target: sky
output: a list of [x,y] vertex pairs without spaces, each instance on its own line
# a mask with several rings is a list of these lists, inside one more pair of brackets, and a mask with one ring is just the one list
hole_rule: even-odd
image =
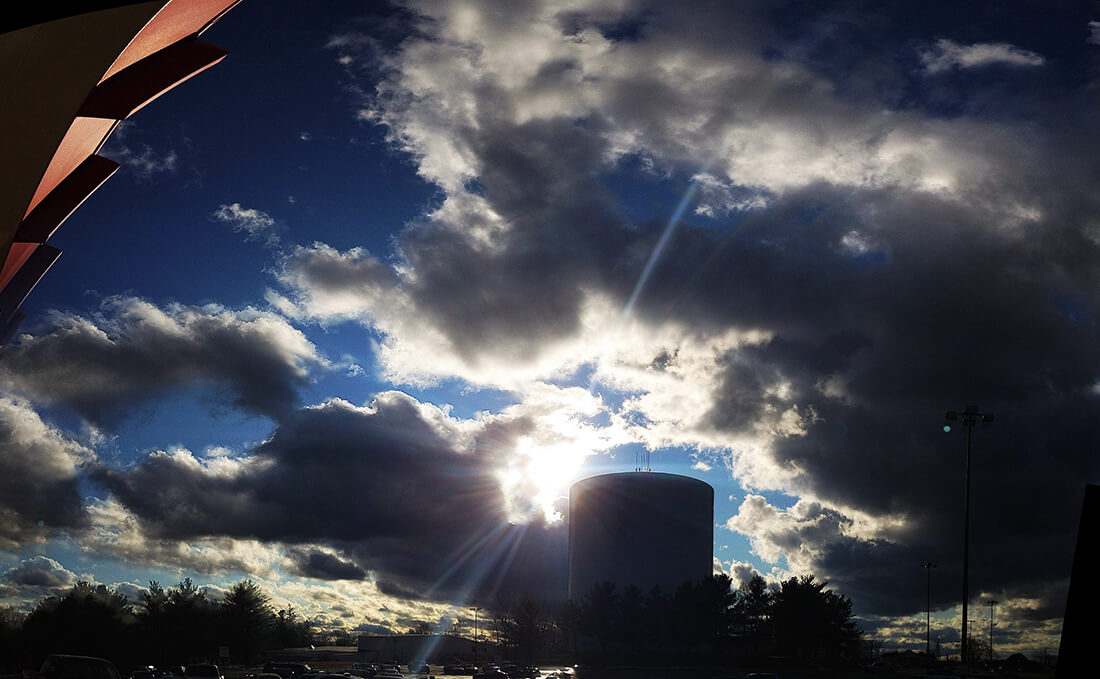
[[279,607],[292,604],[326,630],[401,632],[419,621],[466,631],[474,606],[563,586],[569,484],[592,474],[633,470],[644,453],[655,471],[692,475],[715,487],[714,566],[741,583],[757,571],[773,582],[810,572],[853,601],[860,626],[889,649],[923,648],[928,560],[939,565],[931,572],[932,638],[958,643],[965,437],[943,431],[944,411],[977,403],[997,421],[973,431],[969,609],[984,630],[988,599],[996,599],[996,652],[1056,650],[1084,485],[1098,482],[1100,242],[1100,6],[1094,2],[714,2],[602,1],[327,3],[245,0],[202,36],[231,55],[126,120],[101,152],[124,165],[51,239],[65,253],[22,307],[28,321],[0,355],[0,604],[20,611],[84,578],[135,596],[153,579],[169,586],[189,576],[216,596],[244,577],[255,579]]

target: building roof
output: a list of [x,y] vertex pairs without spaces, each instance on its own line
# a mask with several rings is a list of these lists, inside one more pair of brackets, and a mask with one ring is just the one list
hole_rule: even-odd
[[197,37],[241,0],[155,0],[143,2],[84,2],[76,12],[70,3],[27,3],[21,21],[6,26],[0,38],[0,93],[5,101],[19,104],[0,107],[0,127],[6,140],[0,170],[0,341],[6,341],[16,330],[22,317],[18,307],[62,252],[45,244],[65,219],[118,168],[118,164],[97,154],[118,123],[172,88],[223,59],[227,52]]

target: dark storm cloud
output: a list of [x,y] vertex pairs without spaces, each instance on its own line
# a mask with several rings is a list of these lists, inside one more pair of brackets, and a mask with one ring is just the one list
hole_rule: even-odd
[[[407,279],[396,287],[469,364],[491,362],[501,355],[537,357],[557,340],[578,334],[582,305],[593,291],[625,302],[664,225],[662,213],[652,223],[630,224],[627,197],[613,193],[628,158],[660,172],[690,176],[706,163],[713,176],[702,192],[709,221],[691,217],[676,232],[634,311],[652,324],[676,320],[703,333],[746,327],[768,332],[769,341],[728,350],[715,364],[721,375],[705,423],[719,433],[749,434],[796,405],[805,431],[779,433],[771,464],[797,472],[793,489],[837,508],[805,512],[767,539],[851,594],[863,613],[911,613],[921,605],[922,560],[942,563],[936,578],[957,582],[962,440],[939,431],[944,410],[975,402],[998,412],[998,424],[975,437],[972,579],[976,590],[1058,598],[1056,583],[1066,577],[1082,483],[1100,475],[1095,456],[1100,360],[1096,356],[1100,249],[1096,127],[1087,118],[1096,107],[1084,9],[1021,4],[1017,9],[843,2],[678,5],[633,2],[615,11],[574,11],[556,16],[566,41],[549,40],[533,8],[479,15],[469,69],[447,69],[467,56],[446,31],[470,30],[441,8],[413,3],[429,18],[420,26],[435,42],[409,41],[393,54],[372,115],[456,201],[465,193],[453,177],[476,175],[478,203],[434,213],[397,236]],[[511,55],[504,70],[494,49],[532,41],[549,48]],[[586,51],[590,27],[615,43],[610,52]],[[478,240],[490,213],[507,225]],[[846,511],[879,523],[860,529]],[[935,595],[942,607],[958,596],[944,589]],[[415,90],[402,80],[403,67],[416,73]],[[1066,27],[1082,35],[1066,42]]]
[[14,545],[40,538],[55,529],[79,528],[88,522],[79,486],[78,469],[92,458],[92,453],[75,443],[66,439],[58,432],[44,423],[29,405],[0,396],[0,519],[0,545],[9,542]]
[[231,404],[242,409],[276,417],[298,403],[297,389],[307,382],[307,367],[325,364],[311,343],[280,316],[255,310],[231,311],[216,307],[157,306],[139,299],[117,298],[108,300],[95,318],[56,313],[51,319],[51,328],[43,334],[21,336],[19,343],[0,349],[0,379],[6,388],[41,403],[62,403],[97,425],[109,425],[127,416],[146,399],[195,385],[210,387]]
[[366,572],[355,564],[341,559],[337,556],[323,551],[313,550],[292,549],[287,553],[294,564],[298,574],[308,577],[330,580],[353,579],[361,579],[366,576]]
[[[1044,583],[1066,577],[1084,482],[1100,474],[1094,454],[1100,405],[1094,387],[1100,374],[1096,313],[1097,245],[1081,235],[1082,216],[1068,224],[1043,222],[1006,234],[981,223],[982,212],[916,196],[857,195],[823,189],[789,196],[774,208],[789,219],[751,218],[725,244],[695,297],[695,304],[779,332],[773,341],[745,350],[726,369],[710,420],[718,428],[736,430],[755,420],[771,398],[764,387],[786,378],[790,401],[816,412],[806,435],[779,439],[775,463],[801,470],[802,487],[819,497],[878,516],[902,516],[911,527],[897,544],[833,536],[813,564],[868,611],[893,614],[909,612],[919,599],[920,579],[912,566],[928,559],[945,564],[936,576],[958,581],[963,438],[941,432],[943,411],[976,402],[998,413],[995,426],[975,432],[972,581],[977,589],[1046,589]],[[891,228],[875,231],[877,255],[846,253],[836,247],[843,230],[861,225],[859,211],[873,205],[877,220]],[[786,203],[830,205],[811,222],[791,220],[781,209]],[[722,301],[705,298],[721,278],[730,289],[751,291]],[[659,289],[678,289],[678,278],[698,275],[667,266]],[[687,233],[668,261],[693,260]],[[664,303],[662,314],[677,314],[685,305]],[[946,588],[936,597],[943,606],[956,599]]]
[[510,231],[494,236],[491,250],[471,242],[459,224],[424,222],[401,233],[398,246],[419,275],[407,288],[420,310],[445,332],[459,353],[468,357],[504,351],[507,356],[522,356],[577,332],[584,287],[591,284],[602,285],[603,272],[614,263],[611,255],[630,246],[625,222],[618,214],[612,194],[600,183],[590,181],[584,170],[598,166],[607,146],[596,132],[566,121],[534,121],[518,126],[492,124],[471,141],[483,165],[481,180],[486,186],[485,196],[497,214],[510,224]]
[[[781,184],[804,173],[820,183],[864,181],[867,174],[884,173],[870,185],[905,183],[936,164],[894,167],[874,153],[890,157],[912,153],[932,134],[919,118],[882,119],[880,107],[835,97],[815,67],[843,60],[837,30],[871,34],[877,9],[860,14],[846,4],[828,11],[777,11],[773,2],[731,9],[711,4],[671,13],[666,5],[639,2],[610,15],[605,11],[559,17],[569,36],[589,25],[642,21],[648,28],[633,36],[613,76],[585,72],[584,56],[549,59],[518,85],[479,72],[469,90],[412,92],[400,77],[402,66],[428,77],[445,67],[421,56],[446,41],[418,45],[392,57],[380,99],[372,101],[371,118],[388,126],[395,141],[423,159],[421,171],[448,188],[454,205],[412,225],[396,237],[403,270],[413,274],[389,282],[469,365],[490,362],[496,357],[535,359],[559,340],[575,335],[586,294],[594,290],[625,298],[658,238],[661,221],[635,228],[625,219],[623,206],[600,176],[617,169],[607,162],[623,151],[621,137],[636,139],[634,151],[662,172],[695,172],[706,160],[700,152],[717,152],[712,139],[763,125],[760,150],[748,135],[742,155],[729,159],[743,176],[726,188],[733,194],[771,180]],[[642,295],[655,317],[666,309],[654,304],[654,295],[676,295],[667,303],[688,305],[692,322],[731,321],[724,304],[695,304],[693,299],[706,284],[718,295],[757,296],[757,290],[734,288],[746,266],[763,278],[776,263],[797,287],[775,291],[810,294],[810,301],[830,301],[829,293],[870,276],[855,267],[828,272],[847,280],[827,281],[800,272],[791,251],[816,270],[822,243],[835,249],[847,225],[834,223],[835,234],[799,245],[803,235],[789,231],[789,242],[758,234],[762,242],[731,257],[715,256],[724,245],[708,231],[691,236],[694,248],[665,256],[665,264],[679,256],[685,280],[654,281],[653,287],[665,290]],[[284,283],[330,292],[333,280],[345,293],[361,295],[364,306],[385,306],[378,298],[378,271],[336,278],[347,266],[324,266],[311,250],[288,260]],[[1031,152],[1017,147],[1012,130],[975,129],[969,144],[1003,168],[980,181],[998,190],[1017,191],[1022,187],[1005,181]],[[786,42],[805,45],[809,35],[835,48],[789,58],[810,70],[803,73],[760,58],[760,50]],[[478,16],[487,26],[484,35],[521,35],[529,9]],[[591,82],[599,82],[595,105],[555,116],[530,102],[572,102]],[[805,205],[794,200],[769,211],[761,231],[788,217],[794,225],[804,221]],[[456,99],[446,108],[463,109],[469,97],[480,103],[470,119],[441,120],[432,97]],[[475,172],[484,204],[461,200],[464,193],[448,185],[456,174]],[[919,44],[937,32],[927,20],[915,28],[902,22],[889,25],[886,34],[895,37],[908,29]],[[435,149],[444,141],[428,134],[420,141],[408,129],[429,129],[463,152],[461,163]],[[664,58],[684,60],[694,67],[673,77],[648,67]],[[851,150],[838,157],[836,173],[807,168],[830,164],[826,150],[831,140]],[[489,211],[508,227],[489,233],[490,245],[470,234],[483,229]],[[693,79],[694,73],[722,63],[735,64],[726,78]],[[781,172],[769,167],[765,153],[778,149],[774,164],[789,164]],[[909,74],[895,63],[890,77],[900,82]],[[862,153],[868,153],[871,168],[852,162]],[[446,21],[423,26],[445,35]],[[934,206],[915,222],[936,219]],[[721,274],[722,267],[738,266],[731,277]],[[982,213],[967,220],[980,223],[990,216]],[[790,143],[805,135],[804,149]],[[831,265],[843,255],[827,252]],[[382,316],[383,331],[395,332]],[[438,87],[454,83],[441,76]],[[534,109],[530,119],[517,111]],[[741,261],[760,254],[762,261]]]
[[351,557],[350,561],[309,549],[291,550],[291,559],[302,574],[322,578],[353,578],[371,570],[383,590],[440,597],[489,593],[503,579],[511,585],[528,589],[561,580],[549,555],[562,546],[562,531],[538,526],[510,526],[498,480],[494,475],[497,453],[478,447],[466,452],[456,450],[441,411],[422,406],[408,396],[394,392],[380,395],[370,411],[336,401],[299,411],[283,419],[271,438],[231,472],[194,464],[193,459],[157,453],[129,470],[100,469],[94,477],[108,487],[156,536],[179,539],[208,535],[304,543],[329,542]]

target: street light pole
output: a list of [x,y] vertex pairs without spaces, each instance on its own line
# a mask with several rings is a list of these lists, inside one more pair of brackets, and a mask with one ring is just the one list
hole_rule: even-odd
[[927,587],[926,598],[927,602],[926,615],[926,659],[929,666],[931,665],[930,644],[930,579],[931,569],[936,567],[936,564],[929,562],[924,562],[920,564],[927,572]]
[[962,640],[960,660],[965,674],[968,660],[967,646],[966,642],[968,634],[967,623],[968,619],[969,577],[969,558],[970,474],[971,443],[973,425],[979,422],[987,424],[994,422],[994,415],[990,413],[981,413],[977,405],[967,405],[961,413],[954,411],[947,411],[945,418],[944,432],[951,432],[951,422],[960,421],[965,428],[965,444],[966,448],[965,463],[963,576],[962,621]]
[[990,621],[989,644],[989,660],[990,666],[992,666],[993,658],[993,639],[994,617],[994,606],[1000,602],[994,599],[992,599],[987,602],[990,608]]
[[478,661],[479,630],[478,625],[478,614],[482,607],[472,607],[475,615],[475,626],[474,649],[474,664],[477,665]]

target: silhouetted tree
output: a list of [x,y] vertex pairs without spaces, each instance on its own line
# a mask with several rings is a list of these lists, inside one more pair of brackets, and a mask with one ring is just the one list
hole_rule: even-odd
[[515,651],[514,659],[530,665],[534,664],[536,657],[542,653],[548,637],[549,625],[538,602],[533,598],[529,596],[522,598],[514,610],[511,620],[511,644]]
[[570,664],[576,663],[577,657],[577,641],[581,626],[582,614],[581,610],[572,600],[568,600],[559,608],[555,622],[562,636],[564,648],[570,660]]
[[701,634],[701,621],[699,617],[695,584],[685,580],[674,592],[671,599],[672,637],[678,646],[687,647],[699,641]]
[[270,599],[251,579],[245,579],[232,586],[224,599],[221,610],[224,623],[224,636],[229,641],[230,652],[237,661],[252,664],[258,656],[260,651],[269,647],[274,629],[275,616],[269,603]]
[[65,653],[105,657],[121,664],[128,664],[130,651],[135,637],[136,621],[129,608],[127,598],[115,590],[104,585],[93,585],[81,579],[62,597],[49,597],[41,601],[24,621],[22,631],[30,659],[39,660],[50,653]]
[[984,666],[988,664],[989,654],[989,647],[988,642],[977,635],[971,635],[967,637],[967,654],[968,662],[973,666]]
[[770,609],[770,625],[778,651],[804,659],[830,659],[854,655],[858,650],[859,631],[852,620],[852,604],[848,598],[825,588],[827,583],[816,582],[814,576],[806,575],[784,581],[772,597]]
[[619,611],[617,617],[620,622],[617,626],[620,638],[625,645],[629,652],[628,660],[632,665],[637,662],[638,647],[641,642],[644,628],[643,611],[643,597],[639,588],[633,585],[627,585],[619,599]]
[[585,595],[582,607],[582,630],[598,639],[601,651],[601,660],[606,662],[618,616],[619,595],[615,591],[615,583],[608,581],[602,581],[594,584]]
[[[812,575],[792,579],[771,588],[760,575],[755,576],[739,590],[733,588],[730,576],[718,573],[696,583],[684,582],[670,598],[655,586],[645,597],[633,586],[618,594],[614,583],[605,581],[593,585],[579,605],[570,604],[579,622],[579,631],[591,641],[598,642],[599,652],[587,660],[600,664],[612,661],[612,652],[622,661],[654,664],[702,660],[700,645],[710,645],[713,662],[722,662],[735,646],[733,637],[742,636],[741,652],[756,656],[766,649],[816,662],[828,661],[856,654],[861,633],[852,620],[852,601],[817,582]],[[568,626],[559,613],[559,628]]]
[[314,640],[314,630],[312,624],[299,616],[293,605],[288,605],[287,609],[282,609],[277,612],[274,624],[274,646],[280,648],[301,647],[312,644]]
[[23,653],[22,645],[20,642],[21,630],[25,617],[9,607],[0,607],[0,673],[17,673],[21,668]]
[[181,665],[195,659],[206,659],[212,657],[218,644],[218,631],[216,627],[215,607],[207,598],[205,592],[194,584],[189,577],[166,591],[167,600],[164,609],[165,651],[170,663]]
[[157,666],[163,666],[169,662],[166,612],[168,605],[168,592],[155,580],[150,580],[148,589],[143,591],[141,595],[141,603],[142,609],[138,616],[140,632],[143,644],[150,654],[150,658]]
[[646,595],[644,603],[644,626],[646,642],[652,652],[650,657],[657,657],[666,650],[671,633],[672,621],[670,598],[660,586],[654,586]]
[[738,614],[737,606],[740,596],[733,587],[731,578],[724,573],[714,575],[699,582],[695,587],[696,595],[695,610],[700,622],[699,629],[700,637],[709,640],[716,656],[721,653],[734,629],[734,625]]
[[748,641],[753,657],[759,655],[765,641],[768,613],[771,605],[772,593],[763,577],[756,573],[742,588],[742,595],[738,604],[739,611],[737,617],[741,623],[742,634]]

